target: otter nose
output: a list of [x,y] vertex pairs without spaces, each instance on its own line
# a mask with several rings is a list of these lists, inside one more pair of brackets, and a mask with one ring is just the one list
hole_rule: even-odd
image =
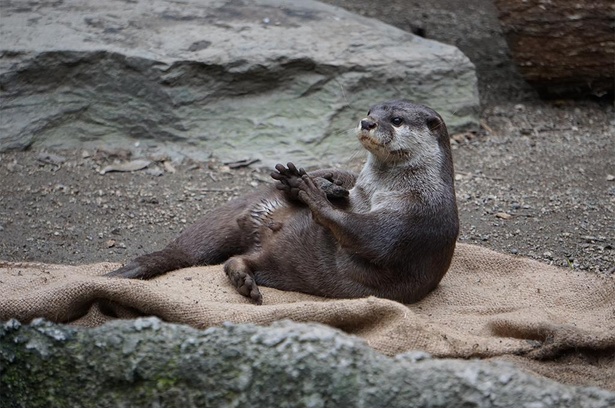
[[361,129],[364,130],[369,130],[373,129],[377,126],[376,122],[369,119],[364,119],[360,121]]

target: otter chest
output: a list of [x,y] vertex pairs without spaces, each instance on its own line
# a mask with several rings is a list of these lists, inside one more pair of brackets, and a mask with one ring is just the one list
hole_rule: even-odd
[[361,187],[354,189],[351,193],[350,200],[353,211],[359,213],[367,213],[384,209],[394,209],[398,207],[401,200],[400,193],[387,190],[370,189],[368,190]]

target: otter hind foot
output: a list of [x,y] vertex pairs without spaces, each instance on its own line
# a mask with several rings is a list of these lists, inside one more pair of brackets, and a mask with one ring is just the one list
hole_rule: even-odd
[[260,305],[262,304],[262,295],[256,283],[251,270],[245,260],[238,257],[233,257],[224,264],[224,271],[231,282],[240,294],[251,299],[255,304]]

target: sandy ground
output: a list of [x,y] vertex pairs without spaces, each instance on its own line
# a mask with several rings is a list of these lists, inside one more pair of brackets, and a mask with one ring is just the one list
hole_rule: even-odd
[[[461,227],[460,241],[479,244],[499,251],[535,258],[555,265],[613,275],[615,270],[615,114],[611,101],[541,101],[523,81],[510,61],[491,2],[485,0],[453,1],[436,0],[428,2],[394,1],[374,8],[372,1],[328,1],[440,41],[458,45],[477,65],[482,105],[482,129],[474,133],[452,136]],[[159,249],[209,209],[269,181],[268,170],[245,168],[234,169],[217,162],[171,164],[159,156],[146,170],[99,174],[105,166],[132,159],[127,152],[107,150],[102,146],[98,151],[19,152],[0,154],[0,260],[77,264],[101,261],[125,261],[140,254]],[[359,165],[355,159],[353,166],[356,171]]]

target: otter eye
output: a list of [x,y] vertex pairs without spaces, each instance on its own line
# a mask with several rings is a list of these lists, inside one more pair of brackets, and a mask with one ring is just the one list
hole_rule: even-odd
[[403,123],[403,119],[399,117],[394,117],[391,119],[391,123],[395,126],[397,127],[399,126]]

